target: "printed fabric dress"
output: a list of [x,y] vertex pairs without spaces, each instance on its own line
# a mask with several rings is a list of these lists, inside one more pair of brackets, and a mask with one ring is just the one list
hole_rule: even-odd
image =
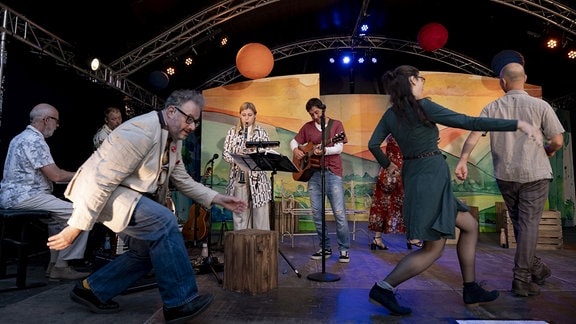
[[[404,191],[402,181],[400,174],[394,176],[390,175],[386,168],[381,168],[378,177],[375,187],[368,222],[368,229],[373,232],[380,232],[386,234],[394,233],[403,235],[406,231],[402,210],[404,202]],[[401,152],[396,141],[390,135],[385,148],[385,153],[389,160],[395,164],[401,169],[403,161]]]

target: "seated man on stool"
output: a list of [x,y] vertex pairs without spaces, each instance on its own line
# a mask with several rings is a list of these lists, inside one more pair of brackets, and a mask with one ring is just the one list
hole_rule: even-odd
[[[57,109],[49,104],[42,103],[35,106],[30,113],[30,125],[23,131],[11,140],[5,161],[3,177],[0,186],[0,207],[8,209],[43,210],[50,211],[52,216],[48,221],[48,232],[49,236],[57,234],[64,228],[73,211],[72,203],[58,198],[53,195],[53,182],[69,182],[75,173],[61,169],[55,164],[48,145],[45,139],[51,137],[59,124],[59,114]],[[46,272],[51,280],[74,280],[87,277],[89,273],[76,271],[68,264],[68,260],[83,259],[89,232],[85,232],[69,247],[61,251],[51,250],[50,263]]]

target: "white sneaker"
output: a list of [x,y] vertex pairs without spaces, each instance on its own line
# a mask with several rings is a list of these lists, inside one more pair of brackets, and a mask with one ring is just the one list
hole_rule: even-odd
[[350,262],[350,258],[348,252],[349,251],[340,251],[339,262],[344,263],[348,263]]

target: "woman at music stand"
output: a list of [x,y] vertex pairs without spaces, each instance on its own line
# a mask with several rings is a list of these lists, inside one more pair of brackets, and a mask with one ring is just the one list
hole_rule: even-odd
[[251,141],[269,141],[269,137],[265,129],[261,126],[256,124],[256,117],[257,111],[255,105],[250,102],[243,102],[239,109],[239,119],[237,125],[229,129],[225,138],[223,154],[223,159],[230,164],[229,180],[226,190],[226,194],[233,195],[249,202],[249,208],[242,213],[233,213],[233,224],[234,230],[252,228],[266,230],[270,230],[269,207],[269,203],[272,197],[271,183],[266,171],[247,171],[243,170],[236,164],[234,159],[230,154],[246,154],[250,153],[246,148],[246,142]]

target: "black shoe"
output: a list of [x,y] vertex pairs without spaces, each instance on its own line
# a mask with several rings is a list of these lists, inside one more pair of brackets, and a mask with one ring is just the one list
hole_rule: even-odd
[[392,315],[409,315],[412,311],[410,308],[401,306],[398,303],[394,295],[393,291],[385,289],[381,287],[376,284],[370,289],[369,297],[369,301],[374,304],[382,306],[386,308],[390,311]]
[[412,250],[412,246],[415,246],[419,248],[422,248],[423,244],[422,241],[418,240],[407,240],[406,245],[407,243],[407,249]]
[[373,242],[370,245],[370,249],[373,250],[377,250],[375,249],[382,250],[388,250],[388,247],[383,243],[381,239],[374,238]]
[[319,249],[316,253],[312,254],[311,259],[316,260],[320,260],[323,258],[330,258],[332,254],[332,250],[330,248],[322,250],[323,249]]
[[91,290],[83,287],[81,283],[78,283],[70,293],[71,300],[77,303],[88,307],[92,312],[100,314],[115,313],[120,311],[120,307],[118,303],[112,300],[106,302],[102,302],[95,296]]
[[488,291],[483,288],[475,282],[474,282],[472,286],[468,287],[465,284],[463,291],[463,299],[465,304],[473,304],[494,301],[499,295],[498,290]]
[[166,323],[181,323],[191,319],[198,315],[202,312],[210,305],[214,298],[214,296],[210,294],[202,295],[197,297],[190,302],[182,306],[171,308],[164,308],[163,312]]

